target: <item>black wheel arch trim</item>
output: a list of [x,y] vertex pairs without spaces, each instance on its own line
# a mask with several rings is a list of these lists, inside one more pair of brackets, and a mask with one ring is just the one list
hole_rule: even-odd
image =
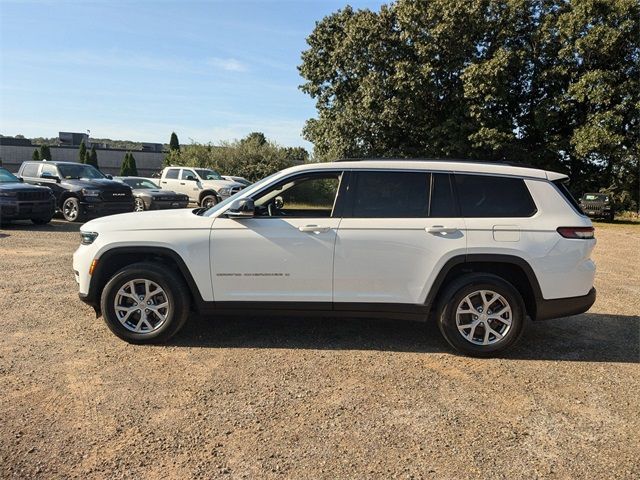
[[103,278],[105,266],[110,258],[118,255],[137,254],[150,255],[160,257],[167,257],[174,261],[187,284],[192,295],[195,306],[198,311],[206,310],[208,305],[214,302],[208,302],[203,299],[199,289],[185,262],[178,252],[167,247],[116,247],[103,252],[98,258],[96,268],[91,277],[89,285],[89,292],[85,295],[79,295],[82,301],[92,306],[97,311],[99,310],[101,290],[109,280],[108,278]]

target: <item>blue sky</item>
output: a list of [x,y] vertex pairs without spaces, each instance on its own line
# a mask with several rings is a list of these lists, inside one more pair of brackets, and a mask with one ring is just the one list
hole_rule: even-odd
[[[297,71],[306,36],[311,32],[316,21],[347,4],[347,0],[249,1],[64,1],[12,2],[0,0],[0,134],[53,137],[60,131],[91,132],[92,137],[168,143],[170,132],[175,130],[182,143],[233,140],[253,131],[261,131],[281,145],[312,147],[300,136],[305,120],[316,115],[313,101],[297,88],[303,82]],[[354,7],[380,8],[381,1],[348,1]]]

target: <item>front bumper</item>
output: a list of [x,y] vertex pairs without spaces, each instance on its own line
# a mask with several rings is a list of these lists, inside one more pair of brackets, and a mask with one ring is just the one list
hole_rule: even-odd
[[148,210],[157,210],[174,209],[187,208],[189,204],[188,200],[149,200],[144,200]]
[[98,217],[116,214],[132,212],[134,209],[134,203],[133,198],[127,201],[109,202],[100,201],[94,202],[87,202],[85,201],[79,203],[85,215],[89,217]]
[[45,201],[22,201],[4,202],[0,203],[0,218],[8,220],[23,220],[34,218],[44,218],[53,216],[55,209],[55,201],[53,199]]
[[588,294],[584,296],[547,300],[541,299],[536,302],[536,316],[535,320],[543,320],[570,316],[580,314],[589,310],[596,300],[596,289],[592,287]]

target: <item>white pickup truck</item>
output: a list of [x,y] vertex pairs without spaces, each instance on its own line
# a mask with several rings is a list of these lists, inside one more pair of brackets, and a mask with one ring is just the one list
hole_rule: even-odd
[[191,202],[195,202],[202,207],[209,208],[221,201],[243,189],[245,186],[237,182],[226,180],[217,172],[213,169],[189,167],[171,166],[163,169],[160,180],[160,185],[162,189],[169,190],[188,195]]

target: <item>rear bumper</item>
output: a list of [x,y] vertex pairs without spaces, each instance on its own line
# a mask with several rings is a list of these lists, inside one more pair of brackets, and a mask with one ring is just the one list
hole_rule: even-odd
[[590,309],[596,299],[596,291],[593,287],[587,295],[583,296],[548,300],[541,299],[536,302],[536,316],[535,320],[541,320],[564,317],[583,313]]

